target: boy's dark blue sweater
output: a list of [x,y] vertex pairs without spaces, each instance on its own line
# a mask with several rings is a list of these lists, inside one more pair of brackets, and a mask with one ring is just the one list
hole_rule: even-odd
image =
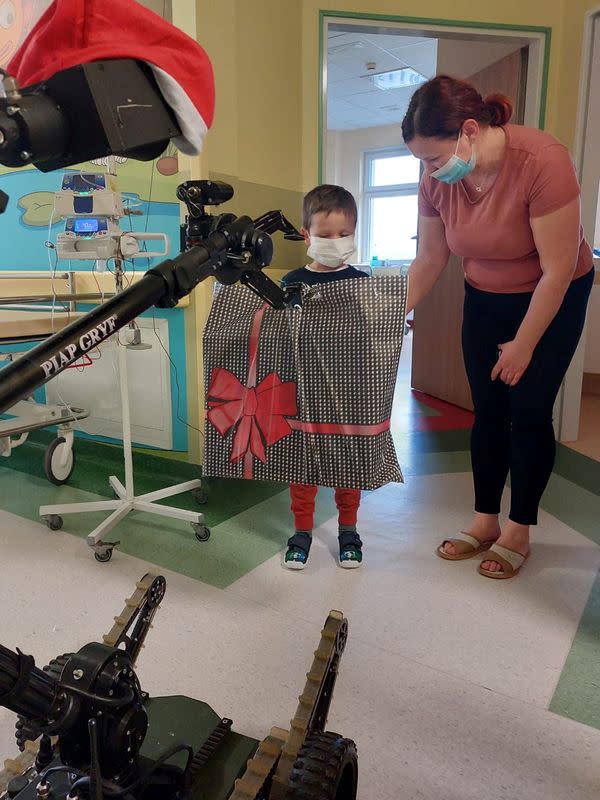
[[352,266],[348,265],[345,269],[331,271],[317,272],[304,267],[294,270],[285,275],[281,282],[281,286],[297,284],[305,284],[309,285],[322,284],[330,282],[353,278],[365,278],[370,277],[365,273]]

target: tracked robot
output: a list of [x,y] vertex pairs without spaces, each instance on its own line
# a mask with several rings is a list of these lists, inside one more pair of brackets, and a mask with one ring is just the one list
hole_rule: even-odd
[[22,753],[17,759],[7,761],[0,775],[0,800],[99,800],[118,797],[124,800],[341,800],[355,800],[357,789],[357,758],[355,743],[325,728],[340,661],[346,643],[348,626],[342,614],[334,611],[328,616],[289,730],[276,728],[261,742],[234,731],[232,719],[220,717],[206,703],[186,697],[148,697],[135,673],[136,661],[166,589],[164,576],[144,575],[102,642],[90,642],[77,652],[58,656],[42,670],[36,667],[32,657],[0,646],[0,704],[17,714],[16,739]]

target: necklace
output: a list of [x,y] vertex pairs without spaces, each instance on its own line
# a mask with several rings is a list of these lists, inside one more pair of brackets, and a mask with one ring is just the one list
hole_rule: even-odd
[[474,189],[477,193],[481,193],[488,182],[488,178],[487,176],[483,176],[482,180],[481,178],[479,185],[474,182],[473,181],[472,185]]
[[489,184],[490,176],[484,176],[479,185],[474,182],[471,183],[472,188],[476,193],[481,194],[487,186]]
[[[473,181],[472,186],[476,193],[481,194],[484,190],[498,175],[500,170],[500,166],[496,166],[498,167],[490,174],[486,175],[484,174],[482,179],[478,185]],[[506,140],[506,135],[505,131],[501,129],[501,131],[503,138],[503,145]],[[502,155],[504,156],[504,150]]]

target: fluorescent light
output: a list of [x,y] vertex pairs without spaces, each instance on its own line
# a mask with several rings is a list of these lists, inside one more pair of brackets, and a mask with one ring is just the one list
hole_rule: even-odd
[[328,50],[329,55],[333,55],[357,49],[363,49],[365,45],[361,40],[355,40],[357,41],[348,42],[333,46],[329,47]]
[[412,68],[408,67],[380,73],[371,76],[374,84],[378,89],[385,90],[398,89],[418,85],[426,82],[427,78]]

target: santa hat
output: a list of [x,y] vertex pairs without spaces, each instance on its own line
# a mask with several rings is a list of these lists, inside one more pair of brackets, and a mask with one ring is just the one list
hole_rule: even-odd
[[93,61],[126,58],[146,62],[151,67],[160,90],[176,115],[182,135],[173,141],[184,154],[196,155],[200,152],[208,129],[212,123],[214,111],[214,81],[211,63],[205,51],[190,37],[134,0],[55,0],[40,18],[7,68],[8,73],[16,77],[20,85],[25,87],[48,79],[57,72]]

